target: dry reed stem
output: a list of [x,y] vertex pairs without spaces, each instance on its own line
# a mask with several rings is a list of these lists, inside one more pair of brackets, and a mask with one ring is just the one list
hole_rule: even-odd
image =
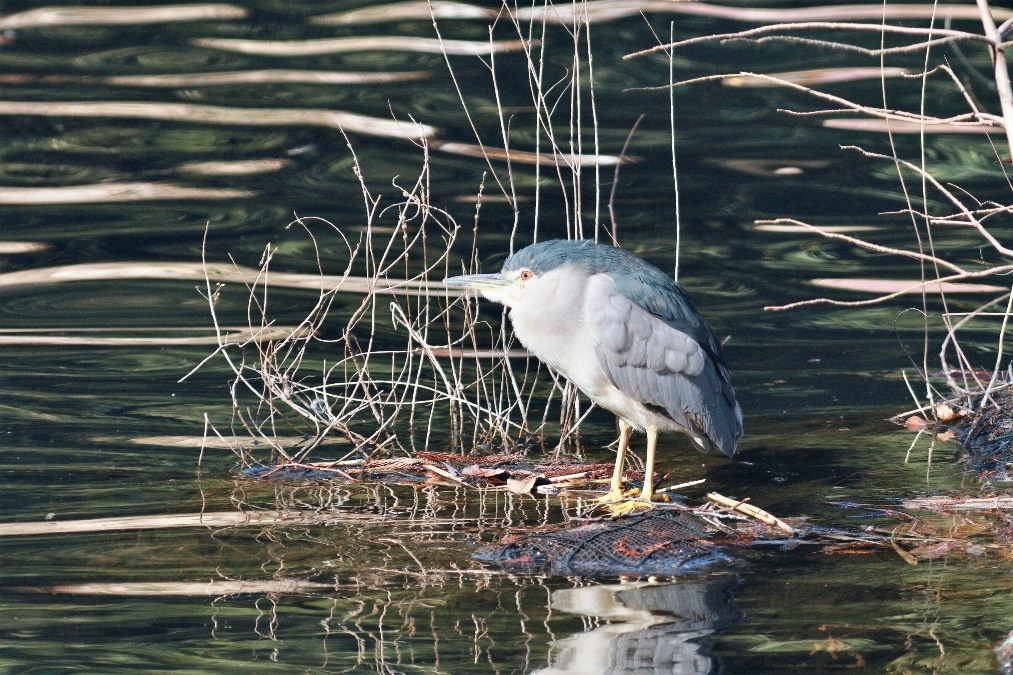
[[[924,131],[934,128],[948,128],[958,124],[995,128],[1005,133],[1009,153],[1013,155],[1013,96],[1002,41],[986,0],[976,0],[984,34],[933,27],[888,26],[886,8],[879,23],[804,21],[769,25],[725,34],[702,36],[663,44],[628,55],[626,59],[697,44],[749,40],[760,43],[773,39],[827,47],[842,52],[858,52],[880,58],[880,67],[886,71],[885,56],[924,50],[926,60],[922,78],[921,110],[917,112],[887,108],[885,94],[882,106],[869,106],[814,89],[804,84],[764,74],[740,73],[700,77],[672,84],[677,87],[707,81],[747,77],[789,88],[832,103],[839,109],[807,111],[783,111],[794,115],[824,115],[846,110],[882,120],[888,133],[892,124],[909,124],[922,133],[922,156],[920,165],[899,157],[890,133],[891,154],[887,155],[851,146],[842,147],[858,151],[862,156],[896,164],[919,248],[915,251],[877,244],[864,239],[825,231],[817,226],[787,218],[762,222],[802,226],[822,236],[878,253],[901,256],[918,262],[924,274],[921,281],[898,293],[884,293],[867,300],[844,301],[821,297],[766,308],[780,310],[818,304],[854,307],[879,304],[923,288],[923,313],[927,312],[925,290],[947,282],[1003,275],[1013,271],[1013,265],[989,263],[982,269],[975,269],[946,260],[936,252],[932,225],[971,227],[981,238],[984,245],[1006,259],[1013,258],[1013,247],[1007,246],[984,221],[998,213],[1013,213],[1013,206],[981,203],[967,192],[938,180],[925,168]],[[928,56],[931,48],[954,41],[985,44],[991,51],[1001,111],[999,115],[983,111],[948,64],[929,69]],[[933,72],[945,73],[971,112],[945,118],[926,113],[926,83]],[[940,290],[946,335],[939,355],[950,385],[955,392],[969,392],[954,380],[946,363],[947,347],[954,346],[963,371],[973,370],[954,333],[995,300],[953,325],[950,321],[945,292]],[[922,201],[928,206],[930,190],[941,196],[957,210],[950,215],[938,215],[913,208],[904,178],[904,171],[913,173],[922,182]],[[873,32],[881,36],[880,49],[864,49],[846,42],[799,37],[797,32],[814,31],[839,31],[849,34]],[[925,355],[922,368],[931,405],[933,390],[928,381],[928,326],[926,322]],[[919,40],[897,48],[885,44],[888,35]],[[997,360],[989,386],[995,385],[1001,365]],[[1007,318],[1005,314],[999,340],[1003,336]],[[919,227],[925,227],[924,240]],[[997,159],[1003,158],[996,149]]]
[[795,535],[795,530],[785,522],[774,516],[766,511],[744,501],[731,499],[715,492],[711,492],[706,495],[707,499],[720,506],[742,514],[752,518],[760,522],[777,528],[791,535]]
[[[353,262],[366,267],[367,291],[335,345],[345,351],[322,370],[315,386],[299,380],[316,336],[260,347],[255,359],[234,360],[238,389],[252,391],[254,379],[261,378],[261,408],[245,411],[241,424],[267,439],[278,424],[291,424],[290,412],[313,426],[316,440],[291,458],[301,460],[331,432],[344,433],[360,447],[386,443],[403,449],[433,439],[437,404],[449,405],[455,438],[478,444],[494,437],[506,442],[513,434],[544,431],[549,419],[548,406],[539,426],[532,429],[529,422],[538,371],[511,363],[505,321],[484,323],[471,300],[443,296],[450,308],[436,305],[431,294],[410,298],[399,295],[385,308],[376,296],[397,269],[407,285],[423,281],[429,272],[449,274],[449,251],[461,226],[429,201],[429,147],[447,149],[446,142],[428,143],[424,127],[412,121],[398,123],[412,132],[424,164],[414,184],[394,184],[401,196],[391,204],[369,190],[356,157],[353,164],[363,190],[367,235],[351,246],[348,279]],[[510,115],[503,110],[495,49],[485,61],[496,105],[496,124],[502,149],[487,146],[480,118],[470,110],[449,57],[445,62],[477,143],[467,151],[483,158],[495,184],[514,212],[510,249],[514,250],[520,215],[513,171],[522,162],[532,162],[536,177],[553,170],[565,206],[569,236],[591,236],[582,216],[594,203],[596,239],[602,194],[598,171],[603,158],[616,162],[615,178],[627,148],[613,158],[601,153],[595,132],[593,154],[584,154],[583,130],[589,117],[592,131],[597,131],[597,108],[591,46],[591,16],[587,7],[562,23],[572,44],[571,68],[557,80],[547,67],[546,15],[499,12],[489,30],[489,45],[498,21],[509,24],[522,45],[535,113],[535,150],[527,154],[510,146]],[[861,51],[878,56],[933,47],[955,40],[989,45],[999,53],[994,25],[983,35],[966,31],[850,22],[814,21],[770,25],[743,31],[668,42],[626,57],[662,51],[671,55],[675,49],[707,41],[788,39],[796,42],[800,31],[829,30],[916,39],[916,44]],[[763,74],[719,75],[672,83],[668,89],[713,79],[749,76],[788,87],[853,112],[895,123],[940,127],[959,124],[1009,130],[1008,98],[999,82],[1002,116],[980,110],[949,66],[921,72],[923,83],[933,71],[946,74],[968,104],[970,113],[936,118],[923,109],[918,112],[866,105]],[[986,226],[986,218],[1009,211],[1008,207],[978,204],[960,190],[933,178],[921,164],[853,147],[866,158],[890,161],[921,179],[924,186],[945,198],[956,211],[940,215],[909,206],[902,212],[926,223],[972,228],[991,250],[1013,258],[1013,251]],[[938,256],[930,237],[915,250],[887,246],[825,230],[792,218],[769,221],[799,225],[832,239],[878,253],[898,255],[935,270],[906,291],[929,288],[943,282],[985,277],[1013,271],[1011,264],[979,269]],[[560,443],[572,438],[593,407],[582,405],[571,388],[557,381],[548,398],[561,397]],[[269,269],[274,252],[266,250],[263,277],[251,283],[250,323],[265,328],[272,325],[267,308],[267,289],[275,273]],[[336,294],[321,289],[320,299],[302,329],[314,334],[330,311]],[[820,303],[847,306],[878,304],[902,295],[888,292],[870,300],[846,301],[818,298],[776,307],[782,309]],[[378,329],[391,325],[404,334],[406,349],[381,350]],[[492,365],[479,359],[487,335],[505,357]],[[390,238],[381,242],[374,225],[391,216],[399,223]],[[482,178],[472,237],[473,256],[463,271],[475,271]],[[542,181],[536,179],[534,236],[537,240]],[[430,233],[438,233],[444,252],[430,260]],[[803,42],[854,51],[855,45],[803,38]],[[364,412],[374,426],[366,434],[353,430]],[[594,191],[581,179],[581,169],[594,167]],[[407,418],[412,421],[409,442],[401,440],[399,427]],[[612,221],[611,238],[615,239],[614,187],[607,204]],[[438,42],[443,40],[436,10],[429,7]],[[473,356],[446,357],[465,343]],[[823,115],[830,111],[787,111],[799,115]],[[463,312],[463,324],[455,325],[450,317]],[[504,159],[507,168],[493,166],[493,159]],[[314,242],[321,277],[320,247]],[[312,236],[307,221],[297,221]],[[979,0],[985,22],[985,2]]]

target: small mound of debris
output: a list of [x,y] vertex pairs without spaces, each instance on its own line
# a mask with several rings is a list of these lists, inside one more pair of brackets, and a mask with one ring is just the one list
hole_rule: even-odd
[[[793,549],[804,545],[824,555],[890,554],[899,556],[906,564],[917,565],[921,561],[952,556],[981,557],[992,551],[1004,556],[1009,544],[989,543],[978,536],[987,533],[999,538],[986,521],[963,517],[963,524],[955,527],[951,519],[932,520],[892,510],[841,503],[848,508],[862,508],[868,515],[886,519],[885,523],[848,530],[811,524],[804,518],[792,518],[788,523],[744,501],[730,499],[714,492],[707,494],[710,503],[695,508],[673,505],[657,505],[647,513],[575,526],[564,524],[525,534],[508,536],[495,544],[481,547],[472,558],[517,573],[597,577],[620,576],[673,576],[710,571],[741,559],[746,550],[759,548]],[[926,504],[904,503],[911,508],[926,509]]]
[[[689,507],[675,504],[657,504],[648,512],[609,520],[595,521],[575,527],[565,524],[525,534],[508,536],[496,544],[480,548],[473,556],[476,560],[501,567],[512,572],[596,577],[626,575],[660,575],[673,576],[704,571],[734,560],[733,548],[761,542],[780,543],[791,546],[801,541],[802,534],[788,523],[745,501],[732,499],[711,491],[707,495],[708,503],[698,507]],[[803,520],[795,520],[796,527],[804,524]],[[827,543],[834,538],[822,537]]]
[[731,560],[721,549],[719,543],[709,538],[714,535],[704,528],[701,520],[687,513],[666,509],[659,509],[639,516],[523,535],[514,535],[494,545],[481,548],[472,556],[477,560],[516,572],[587,576],[608,576],[624,574],[653,575],[657,574],[672,575],[700,571]]
[[1005,384],[992,389],[983,407],[984,394],[980,394],[968,400],[960,401],[955,400],[935,405],[931,412],[935,421],[926,419],[918,414],[897,417],[892,420],[912,430],[934,429],[936,440],[955,440],[969,463],[983,483],[1013,482],[1013,386]]
[[983,482],[1008,482],[1013,480],[1013,388],[1004,387],[992,392],[989,402],[982,408],[978,404],[973,407],[980,408],[977,414],[961,417],[952,427],[963,450],[967,453],[972,465]]

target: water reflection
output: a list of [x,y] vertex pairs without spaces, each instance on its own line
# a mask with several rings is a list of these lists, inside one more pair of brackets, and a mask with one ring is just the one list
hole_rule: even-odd
[[264,70],[228,71],[224,72],[118,76],[105,78],[104,82],[113,85],[147,87],[170,87],[177,88],[247,84],[276,83],[297,83],[343,85],[398,82],[423,79],[430,75],[425,71],[393,72],[352,72],[308,70],[275,69]]
[[420,279],[371,278],[367,277],[274,272],[266,276],[262,270],[223,263],[210,263],[204,264],[193,262],[161,263],[119,262],[71,265],[48,268],[37,268],[0,274],[0,287],[23,286],[37,287],[43,284],[66,283],[88,281],[109,281],[133,279],[160,279],[223,282],[228,281],[259,285],[269,284],[274,286],[322,291],[337,290],[354,293],[400,293],[412,295],[426,295],[436,292],[452,297],[463,295],[462,291],[447,290],[439,282]]
[[[502,18],[490,3],[265,2],[133,7],[46,7],[0,17],[6,134],[0,144],[0,213],[8,229],[0,273],[4,398],[1,411],[4,522],[38,521],[35,535],[4,538],[0,670],[133,669],[414,671],[583,672],[657,667],[744,672],[831,668],[865,663],[869,669],[987,671],[996,667],[991,648],[1009,632],[1009,570],[953,559],[909,566],[893,554],[875,560],[826,556],[793,566],[781,555],[755,560],[731,604],[731,578],[606,586],[472,569],[470,541],[559,522],[561,501],[447,491],[393,504],[360,493],[389,494],[388,484],[356,488],[234,482],[235,447],[250,440],[240,423],[208,442],[200,436],[205,414],[228,423],[232,411],[226,373],[213,367],[178,385],[177,380],[208,355],[210,334],[200,242],[210,221],[216,254],[210,276],[235,288],[258,283],[256,264],[267,242],[277,243],[293,215],[326,217],[347,232],[400,233],[405,223],[395,217],[365,225],[364,191],[390,206],[425,161],[425,199],[480,235],[473,257],[492,263],[513,228],[521,238],[565,235],[579,219],[604,221],[616,163],[636,117],[647,114],[625,153],[614,201],[621,242],[671,270],[675,261],[669,92],[641,90],[670,81],[667,56],[625,61],[622,56],[676,37],[725,32],[733,22],[949,17],[979,22],[977,7],[903,4],[768,8],[753,0],[735,6],[638,0],[532,6]],[[827,496],[889,504],[928,491],[973,489],[938,454],[927,485],[924,462],[902,463],[909,440],[881,422],[909,398],[897,369],[908,362],[889,328],[923,335],[896,315],[915,298],[863,310],[763,313],[762,305],[846,290],[812,288],[811,277],[917,278],[883,256],[855,256],[848,242],[827,242],[786,223],[741,227],[758,219],[808,215],[827,232],[863,232],[893,246],[909,234],[876,213],[906,207],[893,165],[837,152],[857,134],[775,112],[800,106],[797,93],[748,78],[676,90],[672,106],[679,164],[683,276],[729,342],[753,430],[741,461],[717,467],[675,451],[663,459],[672,474],[706,475],[710,488],[772,501],[780,515],[804,513],[841,523]],[[845,54],[799,56],[798,47],[741,45],[689,48],[671,61],[676,80],[754,66],[865,101],[879,101],[881,77],[897,105],[918,101],[921,79],[899,77],[943,62],[943,51],[873,69]],[[319,242],[325,277],[316,271],[314,250],[284,242],[269,283],[282,286],[277,328],[295,325],[307,300],[338,283],[357,295],[370,287],[362,276],[338,277],[348,254],[340,243]],[[980,127],[929,137],[925,162],[948,180],[975,180],[984,200],[1008,200],[1007,184]],[[982,252],[965,229],[945,228],[932,244],[955,261],[977,260]],[[612,422],[590,417],[581,449],[607,462]],[[411,278],[418,269],[396,269],[389,289],[403,295],[432,290]],[[567,171],[572,149],[584,152],[585,190],[578,194]],[[432,351],[435,359],[484,357],[497,352],[470,348]],[[281,424],[271,439],[285,449],[304,442],[295,429]],[[229,324],[242,326],[248,309],[225,294]],[[931,88],[932,102],[959,114],[964,101]],[[322,520],[279,521],[283,508],[322,515]],[[893,142],[910,159],[918,135],[898,133]],[[988,108],[995,97],[971,82],[967,93]],[[865,127],[865,141],[884,147],[883,127]],[[439,24],[449,61],[435,52],[434,14]],[[371,518],[332,518],[338,508],[359,508]],[[239,528],[237,505],[264,520]],[[509,172],[516,194],[493,189]],[[340,131],[353,132],[354,158]],[[538,49],[519,52],[521,35]],[[519,51],[491,57],[504,43]],[[987,68],[985,50],[970,56]]]
[[292,161],[285,159],[274,159],[267,158],[241,161],[223,161],[189,162],[178,167],[177,171],[207,176],[240,176],[279,171],[292,165]]
[[321,55],[363,51],[398,51],[435,54],[481,56],[503,52],[524,50],[532,44],[522,41],[470,41],[401,36],[379,36],[373,37],[339,38],[293,41],[270,41],[224,38],[200,38],[193,41],[194,45],[200,47],[249,54],[291,57]]
[[133,182],[129,183],[107,183],[58,187],[9,187],[0,192],[0,205],[29,205],[99,203],[161,200],[234,199],[250,197],[256,194],[252,191],[227,188],[206,188],[182,186],[168,183],[150,183]]
[[739,620],[740,616],[732,601],[732,591],[736,584],[735,577],[724,576],[700,581],[681,580],[673,583],[634,582],[630,584],[590,586],[552,591],[550,608],[585,617],[596,622],[608,622],[591,630],[554,641],[551,666],[535,671],[541,675],[587,675],[643,672],[708,673],[718,670],[709,636]]
[[131,25],[151,23],[237,19],[246,17],[248,13],[246,9],[237,6],[224,4],[194,4],[190,5],[166,5],[155,7],[52,7],[36,9],[0,17],[0,29],[18,29],[54,26],[112,25]]
[[1001,133],[1005,127],[988,120],[973,124],[945,122],[941,123],[924,123],[879,119],[839,118],[832,118],[821,121],[823,126],[833,129],[863,132],[910,134],[956,133],[967,134],[980,134]]
[[[863,4],[804,7],[785,9],[723,6],[700,2],[688,3],[674,3],[667,0],[597,0],[593,2],[559,3],[544,6],[520,7],[512,13],[519,21],[544,21],[566,25],[573,25],[583,21],[602,22],[650,13],[686,14],[752,22],[840,21],[895,19],[928,19],[945,16],[951,19],[977,20],[979,15],[975,7],[954,4],[941,6],[910,4],[887,5]],[[448,1],[427,2],[409,1],[385,5],[381,8],[365,8],[314,17],[313,23],[332,25],[376,23],[398,20],[461,19],[475,19],[496,20],[500,13],[499,9],[485,8],[468,3]],[[999,21],[1010,16],[1004,9],[994,9],[993,14]]]
[[0,101],[0,115],[18,115],[99,118],[104,117],[172,121],[191,123],[254,126],[318,126],[375,136],[414,139],[434,135],[437,129],[427,125],[334,110],[263,108],[258,109],[176,103],[94,102],[74,102],[52,101],[41,103],[26,101]]
[[856,67],[852,68],[813,69],[765,74],[765,78],[751,75],[745,75],[723,79],[721,83],[727,86],[750,87],[769,87],[782,85],[772,80],[782,80],[796,84],[810,86],[815,85],[848,82],[867,79],[878,80],[885,78],[903,77],[911,75],[911,72],[903,68]]

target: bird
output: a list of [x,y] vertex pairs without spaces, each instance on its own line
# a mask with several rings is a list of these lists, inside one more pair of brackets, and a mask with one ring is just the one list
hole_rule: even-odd
[[[671,276],[623,248],[591,241],[554,239],[532,244],[509,256],[498,273],[455,276],[442,280],[446,286],[478,290],[486,298],[506,306],[515,336],[531,354],[568,380],[596,404],[618,417],[619,435],[617,457],[608,492],[597,501],[617,516],[652,507],[655,460],[659,433],[677,431],[686,434],[697,451],[733,456],[743,432],[742,415],[722,352],[721,343],[682,288]],[[644,483],[637,499],[627,501],[622,490],[623,469],[634,429],[647,434]]]

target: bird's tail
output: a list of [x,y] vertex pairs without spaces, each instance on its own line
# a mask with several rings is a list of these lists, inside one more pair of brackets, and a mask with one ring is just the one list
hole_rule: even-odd
[[742,415],[740,407],[735,402],[734,409],[708,414],[687,414],[688,427],[686,431],[696,449],[705,454],[723,454],[729,457],[734,455],[738,440],[743,436]]

